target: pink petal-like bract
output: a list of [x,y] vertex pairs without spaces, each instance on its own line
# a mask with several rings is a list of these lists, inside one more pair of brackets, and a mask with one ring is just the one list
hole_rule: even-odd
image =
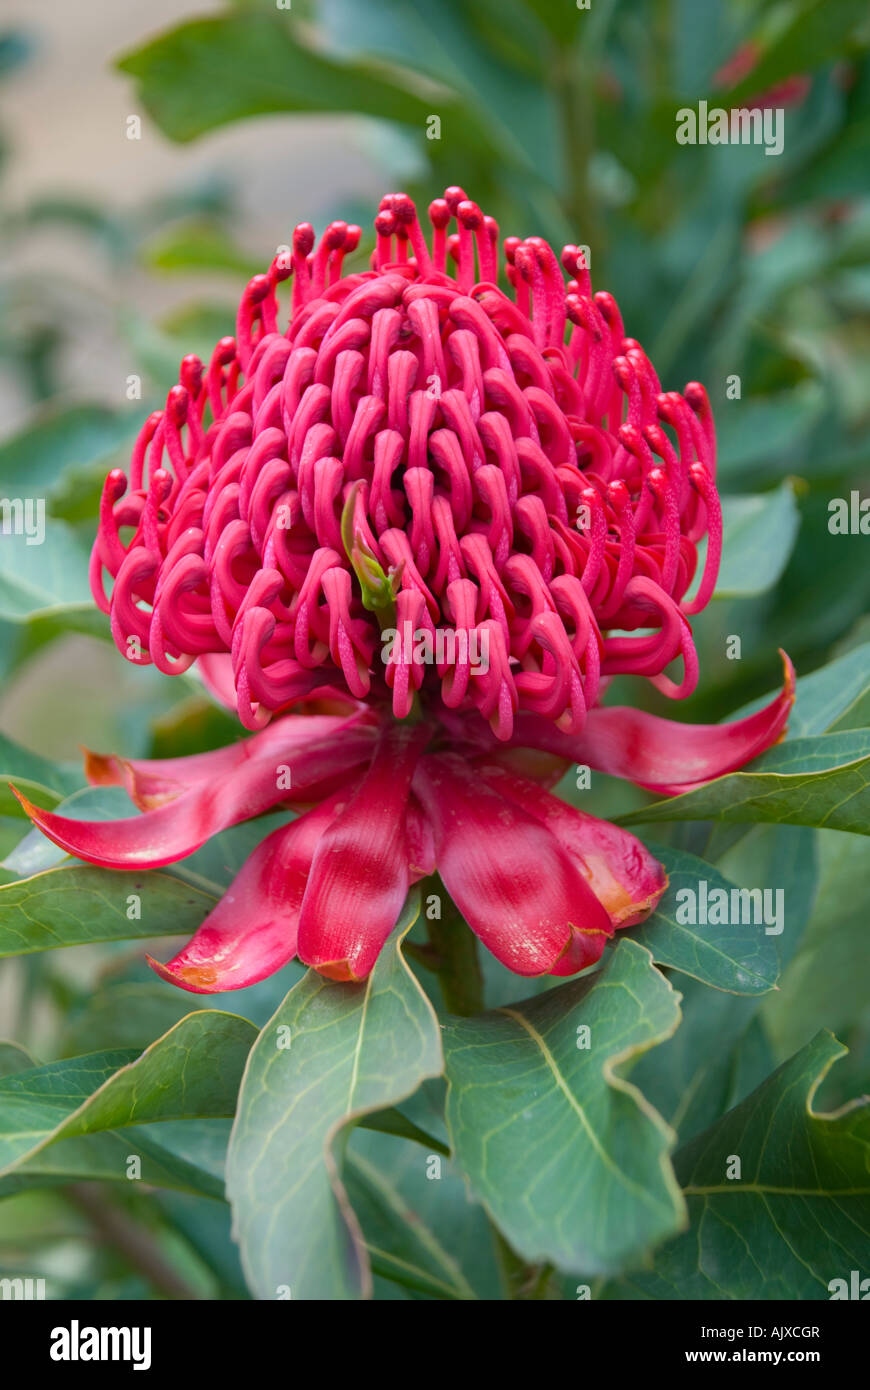
[[484,764],[479,771],[501,794],[523,808],[546,827],[565,853],[576,865],[607,912],[615,928],[633,925],[643,920],[657,905],[667,887],[667,878],[660,864],[635,836],[617,826],[568,805],[536,783],[520,777],[504,767]]
[[316,850],[300,914],[298,947],[300,959],[331,978],[343,980],[363,979],[370,971],[383,944],[394,927],[410,884],[406,810],[415,766],[430,734],[424,726],[387,724],[369,770],[356,792],[326,829]]
[[[600,707],[591,711],[583,734],[575,739],[539,719],[520,717],[517,738],[522,745],[631,781],[661,795],[677,795],[742,767],[783,737],[795,696],[795,672],[789,657],[783,652],[784,685],[770,703],[739,720],[718,725],[683,724],[628,707]],[[485,732],[477,747],[498,748],[498,743]]]
[[165,979],[194,993],[212,993],[249,986],[268,976],[296,955],[299,916],[314,854],[325,830],[346,803],[349,790],[334,794],[319,807],[267,836],[253,851],[218,904],[182,951],[164,965],[149,959],[150,964]]
[[548,828],[513,801],[505,798],[454,753],[424,756],[416,772],[415,789],[434,826],[437,863],[446,887],[472,929],[496,957],[517,974],[573,973],[597,960],[614,925],[574,860],[566,854]]
[[179,985],[203,992],[251,984],[295,953],[326,976],[357,981],[369,973],[411,883],[438,870],[467,922],[496,956],[519,974],[571,974],[596,962],[609,936],[652,912],[665,886],[663,870],[633,836],[556,801],[547,790],[573,760],[662,792],[680,791],[739,767],[783,736],[795,685],[789,661],[784,691],[765,709],[729,726],[679,725],[630,708],[602,708],[599,698],[615,674],[642,676],[671,700],[690,696],[700,675],[691,624],[714,591],[723,539],[712,410],[703,385],[664,391],[649,357],[626,332],[614,297],[593,288],[582,248],[569,244],[558,257],[541,237],[505,237],[461,188],[451,187],[428,207],[429,236],[407,194],[385,196],[375,219],[375,246],[368,266],[345,273],[343,259],[359,246],[361,228],[333,221],[318,243],[307,222],[243,292],[234,335],[219,340],[209,363],[186,356],[164,406],[145,420],[126,474],[115,468],[105,480],[90,585],[123,655],[172,675],[191,668],[254,736],[215,752],[149,763],[88,754],[90,781],[124,785],[144,814],[115,822],[82,823],[23,803],[37,826],[69,852],[99,865],[143,869],[179,860],[221,830],[277,806],[311,810],[261,844],[189,946],[159,971]]
[[[263,813],[281,803],[313,801],[333,792],[337,780],[344,781],[348,772],[370,758],[372,747],[371,730],[345,728],[343,737],[336,733],[295,754],[291,765],[279,762],[274,747],[268,747],[249,758],[243,754],[248,744],[233,745],[238,754],[229,773],[221,749],[211,755],[217,764],[214,777],[193,780],[177,795],[140,815],[113,821],[86,821],[69,818],[33,806],[21,793],[15,793],[31,819],[54,843],[77,857],[101,866],[115,868],[158,868],[189,855],[222,830]],[[290,768],[291,788],[286,785],[284,767]]]
[[[297,776],[296,791],[302,790],[296,756],[318,742],[328,742],[345,727],[356,727],[354,739],[343,744],[347,756],[353,756],[352,748],[359,748],[361,762],[374,747],[376,730],[360,721],[331,716],[288,716],[280,726],[273,725],[244,741],[209,752],[170,759],[132,760],[86,752],[85,769],[88,780],[92,785],[119,785],[124,787],[136,805],[143,810],[151,810],[174,800],[195,785],[218,785],[224,778],[231,784],[235,773],[254,759],[285,765],[293,758]],[[312,800],[320,799],[316,791]]]

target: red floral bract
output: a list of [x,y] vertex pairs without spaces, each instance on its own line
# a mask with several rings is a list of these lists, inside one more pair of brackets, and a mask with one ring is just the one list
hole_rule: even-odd
[[[127,477],[115,469],[106,481],[91,570],[93,592],[124,655],[174,674],[197,664],[211,690],[234,705],[253,738],[218,752],[152,764],[91,757],[90,780],[124,783],[145,814],[122,822],[83,823],[27,807],[38,826],[72,853],[98,864],[145,868],[184,857],[218,831],[279,804],[313,808],[263,841],[191,943],[159,973],[203,993],[251,984],[296,954],[330,977],[359,980],[369,972],[413,881],[437,870],[472,928],[504,963],[521,974],[570,974],[596,961],[611,933],[648,915],[666,887],[663,869],[633,836],[559,802],[545,788],[572,759],[663,791],[679,791],[739,766],[782,735],[794,691],[789,663],[784,691],[768,708],[733,726],[680,726],[637,711],[597,706],[613,674],[641,674],[674,699],[692,693],[699,670],[688,617],[705,607],[715,584],[722,539],[712,413],[701,384],[666,393],[608,293],[593,294],[582,251],[566,246],[560,260],[540,237],[504,240],[509,297],[498,286],[498,227],[457,187],[430,205],[431,247],[405,194],[382,200],[371,270],[342,276],[342,257],[358,245],[360,229],[333,222],[317,246],[307,223],[242,296],[236,336],[219,342],[208,367],[188,356],[164,408],[145,421]],[[278,285],[293,276],[290,326],[279,328]],[[698,543],[707,536],[705,566],[698,576]],[[322,713],[289,714],[302,701]]]

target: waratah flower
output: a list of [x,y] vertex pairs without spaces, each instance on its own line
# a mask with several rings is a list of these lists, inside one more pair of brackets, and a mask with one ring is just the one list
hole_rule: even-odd
[[[225,828],[281,805],[304,812],[263,840],[189,944],[158,972],[193,992],[246,987],[296,955],[328,977],[357,980],[368,974],[413,882],[436,871],[477,936],[516,973],[569,975],[596,962],[613,931],[644,919],[667,885],[662,867],[631,834],[562,803],[547,790],[572,760],[663,792],[681,791],[739,766],[781,737],[794,693],[790,663],[783,692],[766,708],[730,726],[682,726],[633,709],[599,707],[600,695],[617,672],[644,676],[669,697],[689,696],[699,675],[689,618],[706,605],[715,584],[722,537],[712,412],[701,384],[666,392],[608,293],[593,294],[582,251],[565,246],[560,261],[540,237],[505,239],[507,294],[499,286],[498,228],[459,187],[430,204],[431,245],[406,194],[382,200],[370,270],[343,275],[343,256],[357,246],[361,230],[335,221],[317,244],[307,223],[243,293],[235,336],[220,340],[208,367],[188,356],[162,410],[147,419],[126,474],[108,474],[92,561],[92,589],[126,658],[176,674],[196,663],[209,688],[235,706],[251,738],[215,752],[150,763],[90,755],[89,780],[124,785],[144,814],[113,822],[84,823],[27,806],[35,824],[66,850],[97,865],[141,869],[178,861]],[[289,327],[279,325],[278,285],[293,277]],[[708,538],[700,576],[697,545]]]

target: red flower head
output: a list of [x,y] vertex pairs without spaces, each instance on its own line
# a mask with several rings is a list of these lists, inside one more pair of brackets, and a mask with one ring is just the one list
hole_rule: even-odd
[[[570,974],[596,961],[613,929],[642,920],[665,891],[664,871],[632,835],[562,804],[544,788],[573,759],[663,791],[680,790],[740,765],[782,735],[792,697],[792,672],[774,704],[736,725],[683,727],[633,710],[597,707],[605,683],[617,672],[646,676],[671,698],[691,694],[699,673],[688,617],[706,605],[715,584],[722,538],[712,413],[701,384],[666,393],[608,293],[593,294],[582,251],[569,245],[560,258],[538,237],[504,240],[509,296],[498,287],[498,228],[458,187],[430,204],[431,248],[407,194],[382,200],[371,270],[342,275],[343,256],[358,245],[360,229],[334,222],[318,243],[308,223],[243,294],[235,338],[221,339],[208,367],[188,356],[163,410],[148,418],[133,453],[130,481],[117,469],[106,479],[91,584],[123,654],[172,674],[197,664],[210,687],[234,705],[253,738],[225,750],[163,763],[90,758],[90,780],[122,782],[146,814],[123,822],[87,824],[28,808],[54,841],[96,864],[149,867],[181,859],[218,831],[280,803],[313,808],[263,841],[189,945],[160,973],[189,989],[206,992],[252,984],[295,954],[333,978],[365,977],[392,927],[411,882],[438,869],[453,898],[483,942],[515,972]],[[292,276],[290,326],[279,328],[278,285]],[[697,579],[697,544],[707,535],[706,561]],[[301,701],[324,713],[288,714]],[[680,658],[681,680],[665,673]]]

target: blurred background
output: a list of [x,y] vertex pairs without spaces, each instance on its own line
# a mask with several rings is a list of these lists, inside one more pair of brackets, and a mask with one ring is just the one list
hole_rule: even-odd
[[[619,683],[613,695],[683,719],[719,720],[778,684],[777,646],[788,649],[801,675],[870,639],[868,536],[829,533],[829,501],[870,492],[870,17],[863,0],[593,0],[586,10],[567,0],[342,0],[242,0],[222,7],[196,0],[152,0],[146,7],[109,0],[5,0],[0,50],[0,498],[45,496],[48,518],[44,546],[0,535],[0,734],[34,755],[61,762],[52,774],[64,795],[80,789],[79,744],[137,756],[178,754],[225,741],[238,731],[188,680],[128,666],[109,643],[107,623],[93,608],[85,578],[102,482],[109,467],[124,465],[139,424],[176,380],[179,359],[233,331],[236,304],[247,277],[265,268],[296,222],[359,221],[365,238],[351,266],[363,266],[372,247],[371,222],[382,193],[404,187],[423,205],[457,182],[509,233],[589,245],[594,288],[611,290],[669,390],[696,378],[707,384],[717,421],[730,542],[717,599],[694,626],[702,670],[698,693],[677,711],[638,683]],[[141,953],[86,949],[5,963],[0,974],[0,1032],[31,1043],[42,1058],[116,1044],[143,1045],[184,1010],[141,966]],[[11,1241],[31,1223],[73,1243],[65,1286],[132,1297],[149,1285],[119,1257],[83,1252],[75,1213],[51,1194],[35,1212],[29,1196],[0,1208],[0,1235]],[[700,102],[784,111],[784,147],[677,144],[676,111]],[[222,1230],[224,1265],[201,1267],[189,1251],[213,1237],[189,1232],[167,1196],[165,1238],[194,1286],[211,1293],[238,1289],[238,1273]],[[821,1021],[837,1027],[835,988],[821,1020],[813,1000],[812,922],[795,989],[799,1006],[781,1026],[779,1044],[790,1049]],[[44,862],[5,800],[0,817],[1,882]],[[128,994],[94,1007],[92,995],[105,980],[153,1009],[131,1023]],[[831,885],[858,874],[839,837],[827,872]],[[6,745],[7,771],[24,773],[19,752]],[[726,640],[740,636],[740,660],[726,660]],[[869,1034],[860,1007],[847,1021]]]

